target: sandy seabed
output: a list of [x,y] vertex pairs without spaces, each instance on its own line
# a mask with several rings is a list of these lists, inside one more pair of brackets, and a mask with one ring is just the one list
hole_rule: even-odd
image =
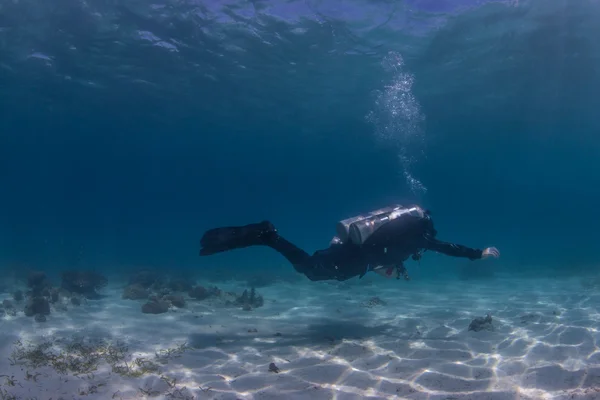
[[[86,301],[81,306],[53,311],[44,323],[19,313],[0,318],[0,399],[253,399],[490,399],[600,399],[600,312],[600,292],[583,288],[579,280],[538,279],[534,280],[499,279],[486,281],[419,282],[389,281],[382,278],[369,285],[300,282],[296,284],[282,283],[258,289],[265,299],[265,306],[249,311],[210,300],[198,301],[188,299],[186,307],[155,315],[141,313],[141,302],[121,299],[122,285],[105,287],[103,299]],[[47,365],[36,366],[17,357],[27,348],[45,343],[47,351],[58,354],[78,349],[68,344],[76,342],[103,343],[101,349],[124,347],[119,366],[138,371],[146,364],[134,360],[145,360],[152,366],[142,373],[118,373],[104,356],[96,359],[93,371],[78,374]],[[492,313],[494,330],[468,331],[471,320]],[[230,282],[221,288],[241,292],[245,285]],[[11,298],[7,292],[0,299]]]

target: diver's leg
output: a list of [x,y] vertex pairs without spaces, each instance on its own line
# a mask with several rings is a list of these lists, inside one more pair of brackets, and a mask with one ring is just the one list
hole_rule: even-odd
[[267,246],[272,248],[281,254],[298,270],[297,266],[310,262],[310,256],[305,252],[279,235],[272,223],[265,221],[260,223],[236,227],[226,227],[211,229],[205,233],[200,242],[201,246],[200,255],[204,256],[235,249],[253,246]]
[[311,256],[303,250],[276,233],[276,237],[274,237],[266,243],[266,245],[277,251],[287,259],[294,267],[299,272],[303,272],[303,268],[311,263]]
[[337,250],[339,246],[333,246],[327,249],[318,251],[311,256],[304,251],[282,237],[278,235],[277,238],[267,244],[270,247],[274,249],[284,256],[293,266],[296,271],[305,275],[310,281],[333,280],[331,279],[343,280],[347,279],[330,259],[330,254]]
[[235,227],[224,227],[207,230],[201,239],[200,244],[201,248],[200,253],[201,256],[211,255],[217,253],[252,246],[265,245],[273,235],[277,235],[276,231],[273,225],[267,221],[259,223]]
[[201,246],[200,255],[204,256],[236,249],[252,246],[267,246],[277,251],[289,261],[297,272],[304,274],[312,281],[335,279],[339,279],[337,267],[330,262],[327,255],[332,252],[332,248],[320,251],[312,256],[278,234],[274,226],[268,220],[260,223],[236,227],[227,227],[212,229],[206,232],[201,240]]
[[319,250],[314,253],[307,262],[302,265],[302,270],[296,269],[303,273],[312,281],[332,280],[343,281],[356,277],[362,276],[366,272],[367,264],[361,254],[360,248],[351,245],[339,244],[334,244],[325,249]]

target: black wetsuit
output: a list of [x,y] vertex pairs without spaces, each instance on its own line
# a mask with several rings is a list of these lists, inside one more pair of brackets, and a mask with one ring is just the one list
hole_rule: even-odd
[[464,246],[440,241],[435,238],[437,233],[429,216],[423,218],[405,215],[380,227],[361,246],[351,242],[331,244],[327,249],[320,250],[310,255],[278,234],[273,225],[269,221],[238,227],[217,228],[207,231],[201,241],[201,255],[208,255],[237,248],[259,245],[271,247],[285,257],[297,271],[303,273],[312,281],[327,280],[346,280],[356,276],[362,276],[371,268],[382,265],[393,265],[403,270],[403,262],[412,256],[417,260],[423,250],[430,250],[456,257],[464,257],[474,260],[482,257],[482,250],[469,248]]

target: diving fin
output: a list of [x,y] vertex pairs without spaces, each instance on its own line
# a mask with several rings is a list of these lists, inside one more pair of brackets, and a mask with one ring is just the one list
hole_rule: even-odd
[[200,241],[200,255],[205,256],[240,248],[258,245],[268,245],[269,241],[276,238],[277,232],[273,224],[268,221],[262,221],[264,222],[237,227],[224,227],[211,229],[205,232]]

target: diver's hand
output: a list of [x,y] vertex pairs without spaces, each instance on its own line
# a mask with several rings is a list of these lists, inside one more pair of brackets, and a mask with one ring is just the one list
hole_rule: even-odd
[[482,258],[487,258],[491,256],[491,257],[498,258],[500,255],[500,253],[498,249],[494,247],[489,247],[485,249],[484,249],[482,253]]

